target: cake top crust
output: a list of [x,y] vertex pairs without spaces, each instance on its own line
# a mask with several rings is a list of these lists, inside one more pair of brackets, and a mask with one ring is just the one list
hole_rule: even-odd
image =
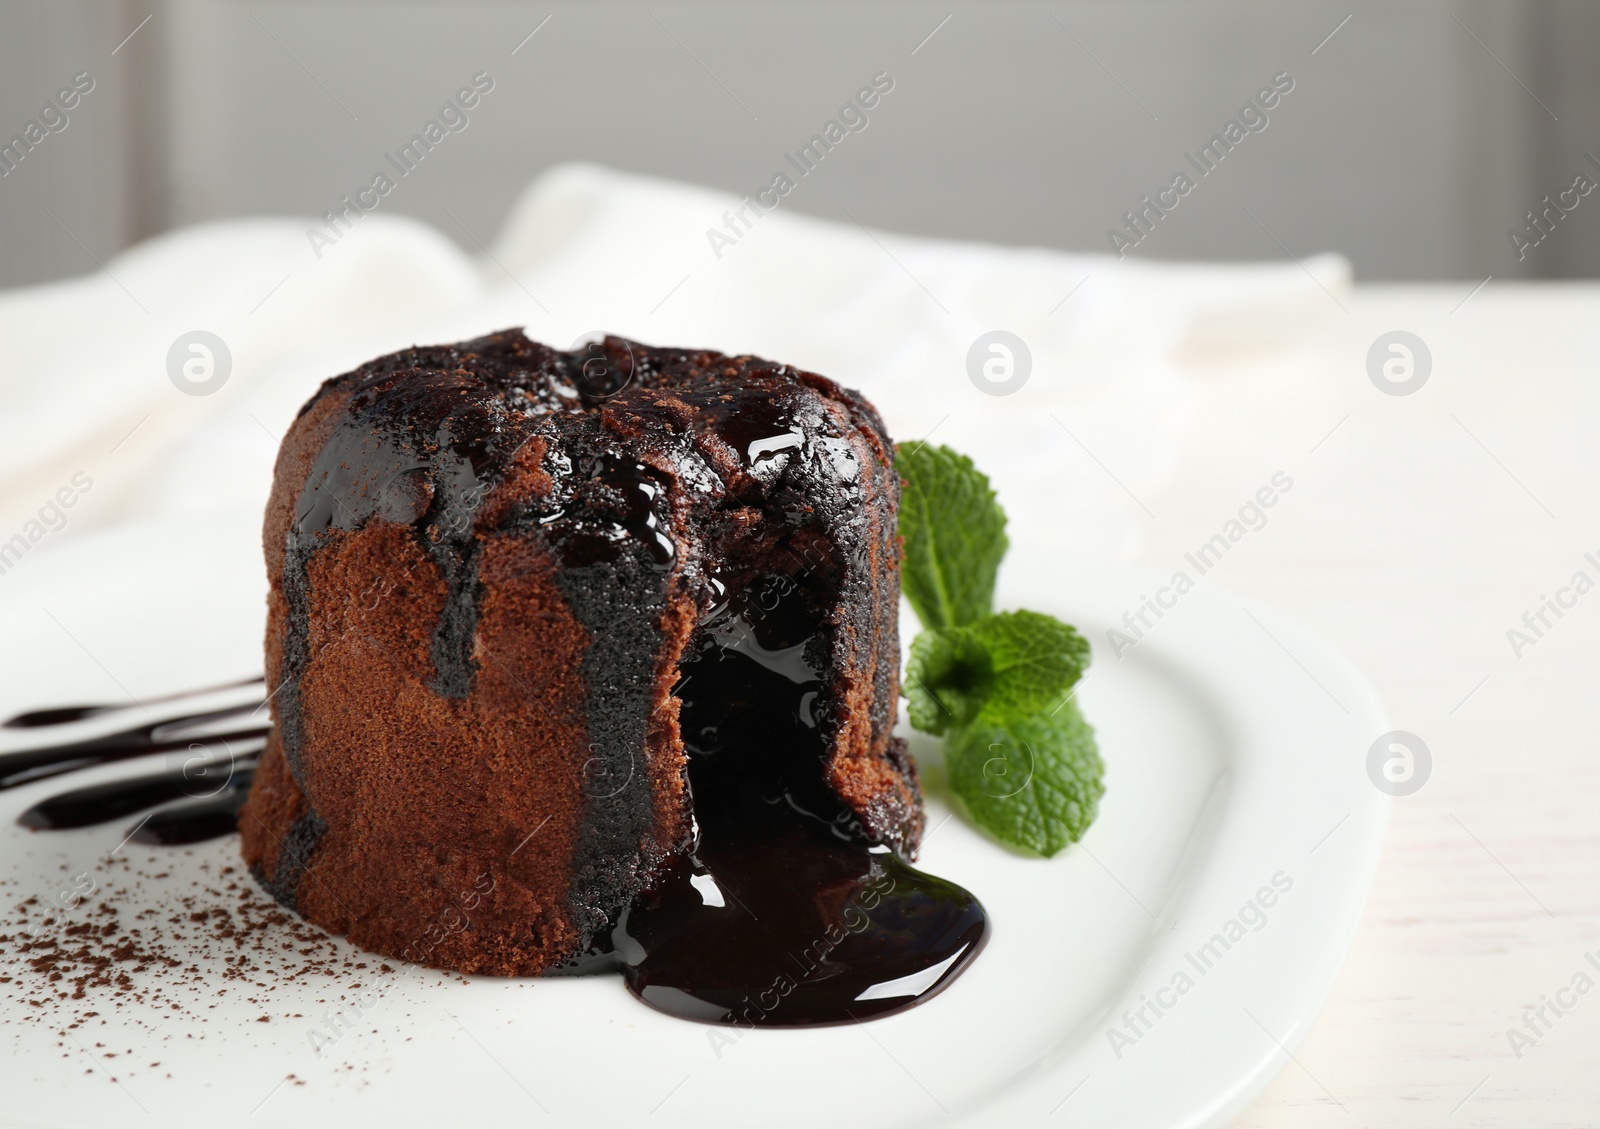
[[836,546],[846,541],[864,506],[860,459],[889,464],[889,444],[877,414],[863,399],[822,376],[752,356],[650,347],[610,335],[560,352],[511,329],[459,344],[413,348],[385,356],[327,382],[301,413],[332,394],[346,398],[338,429],[309,476],[295,523],[301,537],[332,527],[353,531],[374,516],[420,526],[435,547],[475,532],[538,525],[569,566],[609,559],[630,542],[664,569],[676,563],[675,506],[705,512],[777,505],[790,525],[826,527]]

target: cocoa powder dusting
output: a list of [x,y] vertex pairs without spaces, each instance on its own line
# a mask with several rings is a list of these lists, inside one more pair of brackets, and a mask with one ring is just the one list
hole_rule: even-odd
[[[242,999],[261,1008],[257,1023],[301,1020],[307,985],[326,991],[315,1002],[333,1006],[396,971],[386,964],[373,967],[361,953],[279,906],[256,885],[242,866],[203,857],[183,860],[194,877],[186,881],[171,874],[173,854],[122,852],[75,876],[63,875],[53,892],[23,896],[0,919],[0,1008],[24,1033],[28,1025],[53,1033],[63,1056],[89,1053],[112,1081],[139,1073],[133,1066],[163,1041],[201,1038],[218,1008]],[[113,1019],[123,1041],[135,1030],[144,1034],[138,1046],[109,1045],[95,1037]],[[0,902],[16,897],[19,878],[0,878]],[[161,1058],[152,1055],[145,1070],[159,1070]]]

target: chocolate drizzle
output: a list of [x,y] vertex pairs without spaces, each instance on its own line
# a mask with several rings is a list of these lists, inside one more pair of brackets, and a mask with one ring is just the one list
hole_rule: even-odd
[[[229,741],[257,743],[271,731],[259,711],[259,702],[138,725],[102,736],[0,754],[0,791],[77,769],[158,753],[195,752],[182,763],[217,759],[223,752],[231,756]],[[205,732],[219,722],[242,716],[246,721],[217,733]],[[47,723],[32,721],[28,728],[41,727]],[[45,710],[19,716],[36,718]]]
[[253,766],[247,770],[241,770],[230,784],[213,796],[194,799],[168,806],[154,812],[131,833],[131,841],[153,845],[184,845],[226,836],[236,831],[239,813],[248,794],[253,775]]
[[[217,781],[213,787],[203,773],[186,776],[180,771],[140,776],[77,789],[53,795],[27,809],[18,819],[18,824],[37,830],[62,830],[96,825],[150,808],[185,799],[209,800],[225,792],[234,793],[241,799],[253,778],[255,763],[253,759],[209,765]],[[226,834],[234,829],[231,823],[219,833]]]
[[[55,793],[24,810],[17,823],[35,830],[65,830],[101,824],[153,808],[160,808],[128,832],[132,842],[173,844],[194,842],[230,834],[254,774],[257,754],[271,728],[253,721],[262,716],[261,702],[170,717],[105,735],[0,754],[0,790],[121,760],[167,754],[166,770]],[[102,705],[52,708],[20,714],[1,724],[0,728],[38,729],[72,724],[106,714],[126,711],[129,707]],[[261,679],[250,679],[222,686],[150,699],[144,705],[169,702],[260,684]],[[245,723],[229,725],[218,725],[242,716]]]
[[[27,711],[0,722],[0,729],[17,729],[46,727],[86,720],[102,715],[127,711],[131,707],[123,704],[94,704],[58,707]],[[169,703],[198,695],[237,689],[263,683],[263,678],[255,677],[193,691],[186,691],[171,695],[144,698],[142,702],[144,706]]]

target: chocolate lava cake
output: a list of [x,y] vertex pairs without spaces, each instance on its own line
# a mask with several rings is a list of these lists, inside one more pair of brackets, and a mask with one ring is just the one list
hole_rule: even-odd
[[[644,346],[614,337],[560,352],[510,330],[465,343],[404,350],[327,381],[301,411],[281,446],[263,534],[270,589],[265,665],[275,725],[239,823],[245,858],[260,884],[307,919],[377,952],[463,972],[518,976],[584,968],[614,957],[630,905],[697,879],[697,844],[708,825],[728,829],[729,843],[774,812],[800,814],[884,873],[877,859],[913,856],[924,826],[916,770],[893,730],[898,690],[898,482],[884,425],[867,401],[821,376],[754,357]],[[980,907],[959,920],[969,957],[984,937]],[[816,881],[843,899],[870,871]]]

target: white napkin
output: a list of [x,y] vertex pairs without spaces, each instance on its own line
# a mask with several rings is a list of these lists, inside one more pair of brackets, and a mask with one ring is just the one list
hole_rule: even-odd
[[[514,325],[562,348],[596,329],[657,343],[756,353],[824,373],[872,398],[896,439],[930,438],[967,452],[992,476],[1020,537],[1106,553],[1127,549],[1138,528],[1140,500],[1162,489],[1204,378],[1192,364],[1302,345],[1328,326],[1350,285],[1349,263],[1334,254],[1286,264],[1208,266],[1158,263],[899,236],[773,210],[725,221],[745,204],[722,193],[577,164],[552,169],[530,186],[487,251],[469,256],[428,225],[374,211],[317,256],[306,219],[251,219],[184,228],[131,249],[84,278],[0,294],[0,531],[39,530],[39,510],[79,473],[93,480],[53,536],[138,515],[257,510],[265,503],[277,440],[320,381],[397,347],[459,339]],[[187,396],[168,379],[168,350],[180,335],[199,328],[219,335],[232,355],[228,382],[211,396]],[[1009,396],[986,395],[968,374],[968,353],[976,338],[995,329],[1018,335],[1032,357],[1028,382]]]

